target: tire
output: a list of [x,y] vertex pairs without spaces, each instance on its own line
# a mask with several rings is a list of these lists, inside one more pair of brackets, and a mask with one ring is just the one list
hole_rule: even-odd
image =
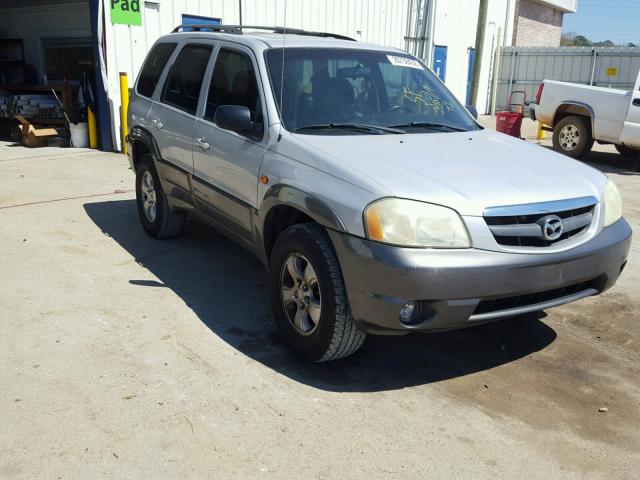
[[[151,236],[158,239],[178,236],[183,230],[186,217],[185,212],[171,212],[165,193],[164,194],[151,154],[145,154],[140,159],[136,174],[136,197],[139,216],[145,231]],[[150,203],[147,201],[152,195],[155,201]],[[149,206],[153,202],[153,215]]]
[[[312,223],[293,225],[286,229],[277,239],[271,255],[269,273],[269,288],[274,316],[279,333],[286,343],[295,351],[308,360],[315,362],[323,362],[343,358],[356,352],[364,342],[366,335],[358,329],[349,309],[344,283],[339,264],[327,233],[320,225]],[[290,269],[297,269],[301,274],[297,277],[305,281],[301,284],[296,283]],[[301,307],[304,303],[306,294],[307,307]],[[304,317],[304,321],[297,321]]]
[[616,145],[615,147],[618,152],[622,155],[626,157],[632,158],[636,158],[640,155],[640,150],[639,150],[629,147],[622,145]]
[[594,142],[590,129],[588,127],[588,121],[584,117],[576,116],[568,116],[564,118],[555,126],[553,136],[553,148],[558,152],[577,159],[582,158],[591,150]]

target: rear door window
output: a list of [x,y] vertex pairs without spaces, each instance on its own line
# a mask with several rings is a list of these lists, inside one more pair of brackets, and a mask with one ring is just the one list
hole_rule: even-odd
[[181,50],[171,68],[164,86],[161,100],[162,102],[180,109],[190,114],[195,115],[197,108],[199,96],[205,72],[212,50],[212,45],[188,44]]
[[147,97],[152,97],[159,79],[169,58],[175,49],[177,44],[173,43],[161,43],[154,46],[148,56],[138,79],[137,92],[141,95]]

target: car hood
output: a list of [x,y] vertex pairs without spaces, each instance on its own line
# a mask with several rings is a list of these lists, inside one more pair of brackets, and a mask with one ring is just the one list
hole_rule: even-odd
[[[294,135],[296,141],[303,142],[311,150],[315,150],[313,158],[323,158],[335,165],[317,166],[330,173],[356,169],[369,185],[374,182],[382,186],[389,196],[413,199],[448,206],[463,215],[481,216],[486,207],[524,204],[591,196],[601,199],[606,177],[596,169],[545,148],[489,130],[478,130],[469,132],[386,135]],[[358,175],[350,175],[352,184]]]

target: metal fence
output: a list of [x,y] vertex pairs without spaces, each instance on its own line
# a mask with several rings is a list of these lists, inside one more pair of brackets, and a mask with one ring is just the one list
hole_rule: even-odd
[[496,109],[500,110],[506,108],[510,92],[521,90],[525,91],[529,100],[534,98],[539,84],[544,80],[555,80],[629,90],[633,89],[640,69],[640,48],[622,47],[568,47],[548,48],[526,47],[506,47],[501,50],[499,71],[497,76]]

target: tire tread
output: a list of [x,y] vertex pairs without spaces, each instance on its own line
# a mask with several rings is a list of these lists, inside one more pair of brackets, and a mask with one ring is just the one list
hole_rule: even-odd
[[[554,128],[553,137],[553,147],[555,151],[575,159],[580,159],[587,155],[592,149],[594,142],[591,131],[589,129],[590,125],[587,118],[577,115],[568,115],[560,120]],[[561,148],[559,139],[560,131],[568,124],[572,124],[578,127],[584,140],[579,143],[573,151],[566,151]]]
[[303,230],[314,239],[326,261],[335,290],[335,302],[336,308],[333,334],[328,347],[323,355],[316,363],[320,363],[335,360],[346,357],[356,352],[364,342],[366,334],[359,330],[356,323],[351,314],[348,304],[342,273],[331,242],[324,228],[314,223],[302,223],[289,228],[293,230],[298,229]]
[[155,238],[160,239],[164,239],[176,237],[182,233],[186,219],[186,213],[177,211],[171,211],[167,198],[162,188],[157,171],[154,165],[153,160],[150,154],[144,154],[140,160],[138,168],[138,175],[141,170],[146,168],[151,172],[154,177],[154,183],[156,183],[157,207],[160,210],[159,215],[161,220],[160,225],[147,228],[141,213],[141,220],[146,231]]

